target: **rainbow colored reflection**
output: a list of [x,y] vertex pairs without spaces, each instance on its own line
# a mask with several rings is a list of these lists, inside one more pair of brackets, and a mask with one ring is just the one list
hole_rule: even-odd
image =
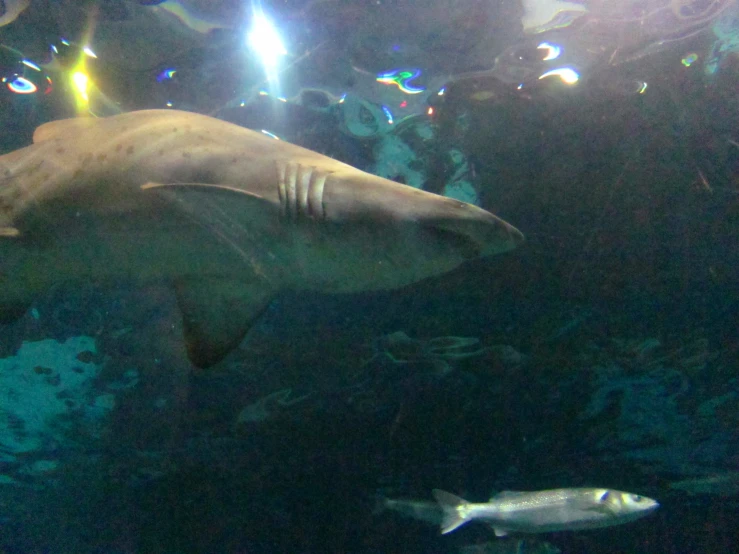
[[176,73],[177,70],[173,68],[167,68],[162,71],[156,78],[157,82],[163,82],[163,81],[172,79]]
[[690,67],[693,63],[697,61],[698,57],[699,56],[695,53],[690,53],[685,56],[681,61],[682,65],[686,67]]
[[16,76],[11,82],[3,77],[3,82],[6,82],[8,88],[13,92],[19,94],[33,94],[38,90],[36,85],[29,80],[21,76]]
[[379,74],[376,80],[380,83],[391,85],[393,84],[398,86],[401,91],[407,94],[417,94],[421,93],[426,89],[423,87],[415,87],[409,83],[421,75],[421,69],[414,69],[412,70],[392,70],[392,71]]

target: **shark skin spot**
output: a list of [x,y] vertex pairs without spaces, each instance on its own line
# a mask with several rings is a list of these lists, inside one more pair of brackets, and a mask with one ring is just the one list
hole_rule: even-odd
[[160,149],[158,152],[159,156],[163,156],[165,153],[164,149]]
[[236,164],[238,161],[238,159],[234,157],[234,158],[231,159],[231,163],[234,164]]
[[64,154],[65,150],[63,147],[60,147],[56,149],[56,153],[59,154]]
[[183,152],[182,155],[182,157],[188,159],[186,158],[191,158],[191,153],[187,152]]
[[102,162],[104,162],[107,158],[107,154],[103,153],[99,153],[97,157],[97,161]]
[[172,132],[176,133],[177,131],[178,133],[178,129],[179,128],[176,127],[172,128]]
[[126,148],[126,153],[129,155],[133,154],[134,150],[134,146],[133,145],[129,145],[127,149]]
[[117,152],[120,152],[122,148],[122,144],[120,143],[118,143],[115,148],[116,153]]
[[48,173],[44,173],[41,177],[42,181],[46,181],[50,178],[50,174]]

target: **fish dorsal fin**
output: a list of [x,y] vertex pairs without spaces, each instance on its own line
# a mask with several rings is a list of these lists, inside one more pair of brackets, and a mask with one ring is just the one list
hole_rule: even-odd
[[59,137],[67,139],[74,139],[76,135],[83,130],[89,128],[97,119],[93,117],[77,117],[48,122],[40,126],[34,131],[33,138],[34,144]]
[[497,500],[510,499],[522,496],[527,493],[523,491],[502,491],[493,495],[490,500]]
[[261,280],[250,283],[224,279],[210,278],[177,282],[175,286],[178,303],[182,312],[185,341],[189,358],[194,365],[200,368],[207,368],[219,362],[231,351],[237,347],[253,324],[266,308],[273,297],[274,290]]

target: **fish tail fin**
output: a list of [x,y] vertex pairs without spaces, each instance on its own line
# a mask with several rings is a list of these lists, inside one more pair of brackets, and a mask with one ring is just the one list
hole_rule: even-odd
[[451,532],[471,520],[469,513],[465,509],[469,503],[462,498],[447,492],[434,488],[433,493],[443,512],[443,517],[441,525],[441,533],[446,534]]
[[383,513],[387,510],[388,506],[388,498],[383,495],[378,493],[373,496],[373,505],[372,516],[378,515]]

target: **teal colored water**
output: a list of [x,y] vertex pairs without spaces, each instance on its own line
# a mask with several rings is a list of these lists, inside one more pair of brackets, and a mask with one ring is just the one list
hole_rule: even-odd
[[[739,103],[739,4],[730,0],[684,2],[563,0],[410,1],[298,0],[252,3],[233,0],[8,0],[0,3],[0,487],[0,553],[424,553],[709,554],[737,552],[739,497]],[[599,493],[537,497],[536,516],[501,538],[499,517],[478,518],[442,536],[435,488],[481,504],[501,492],[578,488]],[[660,506],[631,519],[613,499],[654,499]],[[171,111],[172,117],[147,115],[117,116],[151,109]],[[336,160],[385,179],[374,179],[337,164]]]

